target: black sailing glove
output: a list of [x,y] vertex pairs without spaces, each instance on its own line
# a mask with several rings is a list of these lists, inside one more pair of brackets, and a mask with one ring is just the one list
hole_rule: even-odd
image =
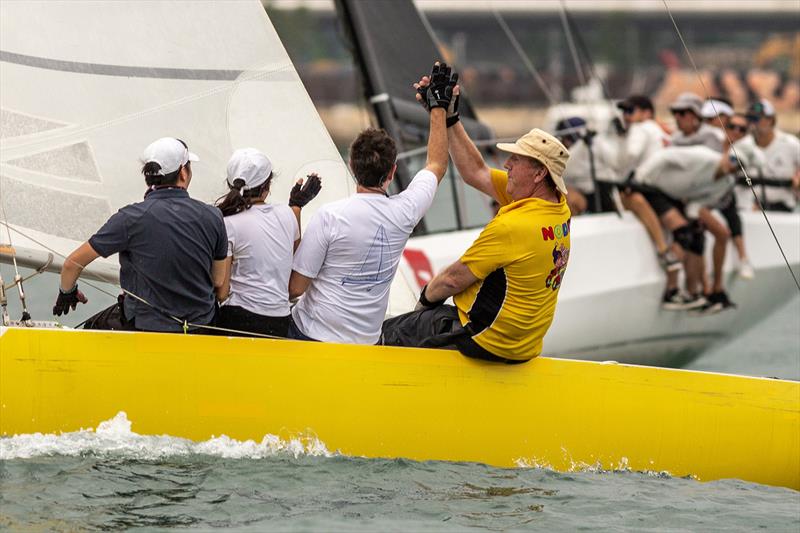
[[418,302],[416,305],[414,310],[417,311],[424,309],[432,309],[439,306],[443,305],[446,299],[430,302],[426,296],[427,283],[421,290]]
[[59,286],[59,293],[55,304],[53,308],[53,315],[59,316],[68,314],[70,309],[75,310],[78,303],[87,304],[88,300],[82,292],[78,290],[77,283],[70,291],[63,291]]
[[290,192],[289,201],[289,206],[302,208],[317,196],[321,189],[321,178],[316,174],[309,174],[304,184],[302,180],[301,180],[296,183]]
[[444,63],[433,65],[429,84],[426,89],[424,97],[425,104],[423,104],[428,110],[440,107],[448,111],[453,95],[453,91],[458,79],[458,74],[452,73],[451,68]]

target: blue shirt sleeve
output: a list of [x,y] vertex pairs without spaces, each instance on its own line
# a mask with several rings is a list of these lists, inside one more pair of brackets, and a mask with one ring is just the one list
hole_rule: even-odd
[[92,248],[100,255],[105,258],[109,256],[126,250],[128,245],[127,216],[120,210],[111,217],[88,241]]
[[217,208],[212,208],[216,211],[217,231],[217,240],[214,247],[214,260],[217,261],[226,259],[228,255],[228,244],[227,233],[223,218],[221,214]]

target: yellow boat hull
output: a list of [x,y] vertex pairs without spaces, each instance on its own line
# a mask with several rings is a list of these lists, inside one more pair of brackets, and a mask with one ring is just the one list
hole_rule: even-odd
[[541,358],[523,365],[508,366],[471,360],[449,351],[312,343],[292,341],[140,333],[0,328],[0,435],[64,432],[93,427],[124,410],[138,434],[167,434],[201,441],[221,433],[237,439],[261,439],[266,433],[288,438],[313,436],[342,454],[371,457],[404,457],[417,460],[475,461],[503,467],[531,464],[566,471],[589,467],[657,471],[704,480],[731,478],[800,489],[800,383],[788,381],[644,367]]

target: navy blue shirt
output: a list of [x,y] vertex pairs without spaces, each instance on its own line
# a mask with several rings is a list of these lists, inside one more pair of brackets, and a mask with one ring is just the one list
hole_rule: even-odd
[[[185,189],[171,188],[151,191],[144,201],[126,206],[113,215],[98,232],[89,239],[89,245],[104,258],[119,252],[120,266],[120,285],[166,313],[195,324],[207,324],[212,321],[215,311],[215,297],[212,276],[212,261],[225,259],[227,254],[227,236],[221,213],[217,208],[190,198]],[[149,306],[127,295],[125,301],[126,318],[135,320],[136,328],[153,331],[182,331],[182,325]]]

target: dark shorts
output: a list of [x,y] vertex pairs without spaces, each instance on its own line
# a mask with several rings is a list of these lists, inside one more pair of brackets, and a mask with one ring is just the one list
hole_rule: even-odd
[[388,319],[383,323],[381,339],[379,344],[390,346],[398,346],[447,349],[457,350],[467,357],[509,364],[520,364],[528,360],[513,360],[494,355],[476,343],[472,338],[472,333],[469,328],[461,325],[456,307],[449,305],[442,305],[437,307],[411,312]]
[[225,331],[217,331],[219,335],[236,336],[246,336],[250,333],[284,338],[288,337],[288,332],[291,321],[291,316],[276,317],[257,314],[238,306],[225,305],[220,308],[216,327],[239,331],[240,333]]
[[597,184],[597,189],[599,193],[600,206],[599,211],[597,208],[595,194],[594,192],[588,192],[578,189],[585,197],[587,202],[587,207],[585,213],[617,212],[617,208],[613,200],[613,191],[618,186],[615,184],[602,182]]
[[659,217],[672,209],[676,209],[683,214],[685,210],[684,204],[680,201],[667,195],[657,188],[634,182],[627,182],[626,192],[639,192],[645,199]]

